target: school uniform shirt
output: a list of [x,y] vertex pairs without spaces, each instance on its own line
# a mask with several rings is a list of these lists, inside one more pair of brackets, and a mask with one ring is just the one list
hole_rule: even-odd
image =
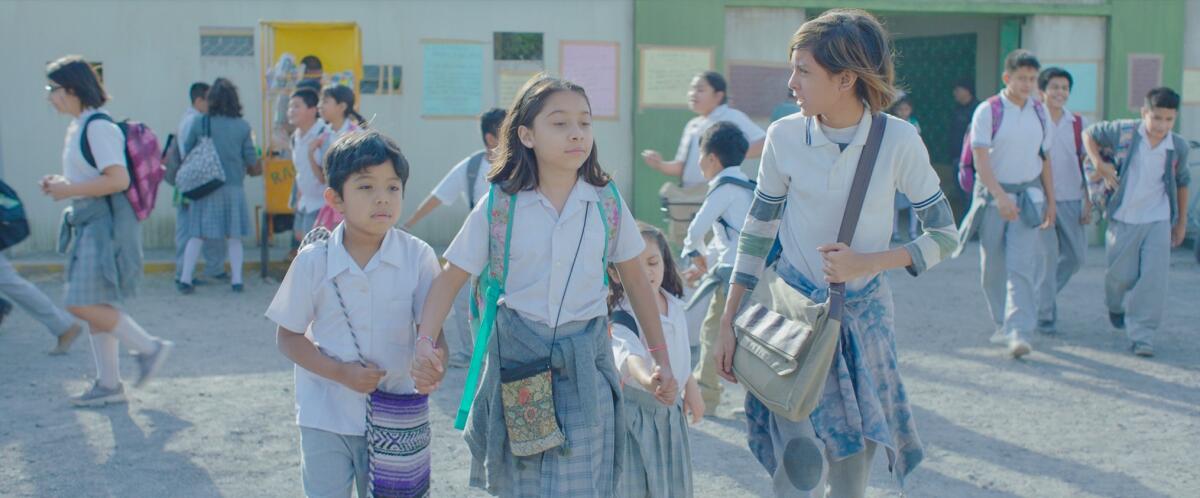
[[1114,215],[1115,219],[1125,223],[1140,224],[1171,220],[1171,210],[1164,181],[1166,162],[1168,151],[1174,151],[1174,138],[1169,135],[1156,146],[1151,148],[1144,125],[1139,125],[1138,130],[1141,139],[1130,160],[1130,166],[1125,173],[1129,178],[1121,203]]
[[343,121],[342,126],[336,130],[332,129],[330,124],[326,121],[324,131],[320,136],[324,138],[322,144],[314,155],[323,162],[325,155],[337,139],[351,132],[361,129],[352,118],[348,117]]
[[[743,243],[735,265],[735,281],[753,287],[762,269],[763,260],[777,232],[782,246],[784,258],[810,281],[822,287],[824,282],[823,261],[817,247],[836,242],[853,178],[873,120],[869,112],[865,112],[844,149],[829,138],[817,119],[796,115],[783,118],[770,126],[759,173],[755,202],[743,230],[756,241],[749,247]],[[895,193],[900,192],[913,201],[914,210],[918,212],[944,200],[938,177],[930,164],[928,153],[915,127],[903,120],[880,113],[888,121],[851,246],[858,253],[871,253],[889,250],[892,235]],[[914,264],[908,271],[915,273],[934,266],[954,249],[957,233],[951,218],[927,224],[926,234],[905,246],[913,255]],[[875,275],[869,275],[846,283],[850,290],[862,289]]]
[[185,110],[177,129],[176,141],[177,141],[181,157],[186,157],[187,150],[184,146],[183,141],[189,136],[190,130],[196,118],[202,114],[192,106],[190,104]]
[[[750,181],[738,165],[724,169],[708,183],[710,192],[690,224],[684,241],[683,257],[688,258],[705,253],[705,234],[710,230],[715,234],[710,245],[717,254],[714,262],[719,265],[733,265],[736,257],[736,250],[739,236],[753,197],[753,192],[736,185],[726,184],[714,190],[722,178],[729,177],[745,181]],[[727,223],[722,224],[719,219]]]
[[[606,236],[603,208],[596,187],[582,180],[577,180],[560,215],[549,200],[536,189],[517,193],[511,228],[508,274],[502,304],[530,319],[553,327],[561,307],[560,325],[607,315],[604,251]],[[449,262],[473,275],[479,275],[489,260],[488,196],[484,196],[476,206],[444,254]],[[619,263],[635,258],[643,251],[645,244],[632,215],[622,199],[619,232],[616,237],[614,257],[608,263]],[[573,274],[570,268],[578,246],[578,254]],[[508,195],[496,187],[497,195]],[[586,216],[587,224],[580,243]]]
[[[1042,159],[1039,153],[1050,150],[1053,140],[1054,130],[1046,116],[1039,116],[1032,97],[1026,99],[1023,107],[1018,107],[1002,93],[1000,97],[1003,107],[1003,115],[1001,124],[994,137],[992,133],[992,117],[991,104],[985,100],[977,106],[971,124],[973,147],[989,149],[990,164],[998,182],[1005,184],[1022,184],[1036,179],[1042,173]],[[1035,203],[1044,201],[1043,193],[1038,189],[1031,189],[1029,195]]]
[[[436,198],[444,205],[453,205],[459,197],[466,198],[468,194],[467,187],[468,167],[472,154],[456,164],[434,189],[431,195]],[[485,154],[480,163],[479,172],[475,179],[473,192],[474,198],[469,200],[476,206],[482,198],[487,194],[489,186],[487,177],[492,165]]]
[[[1084,187],[1080,164],[1080,158],[1074,124],[1076,118],[1069,109],[1064,108],[1063,113],[1058,122],[1053,124],[1053,136],[1049,152],[1056,202],[1065,201],[1081,201],[1084,196]],[[1080,130],[1086,129],[1087,125],[1086,118],[1079,117],[1083,122]]]
[[707,129],[719,121],[729,121],[735,124],[743,133],[750,145],[765,137],[765,132],[745,114],[722,103],[707,116],[698,116],[690,120],[686,125],[676,152],[674,161],[683,161],[684,165],[681,180],[683,186],[688,187],[703,184],[705,180],[699,166],[700,151],[699,144],[700,138]]
[[[660,289],[660,293],[667,301],[667,312],[659,315],[669,360],[671,364],[671,372],[680,386],[679,397],[683,395],[683,387],[691,374],[689,337],[684,302]],[[656,364],[644,340],[644,329],[634,316],[640,330],[636,333],[624,326],[614,323],[612,327],[612,347],[617,368],[621,375],[624,385],[645,391],[644,387],[632,379],[628,366],[629,357],[636,356],[642,359],[650,372]],[[618,304],[617,308],[633,314],[632,306],[627,296]]]
[[[358,354],[337,290],[341,293],[363,358],[388,372],[378,386],[384,391],[401,394],[415,392],[410,372],[415,349],[416,327],[421,321],[421,311],[432,282],[441,270],[436,255],[428,243],[395,229],[390,229],[379,249],[365,267],[359,267],[343,246],[344,225],[339,225],[333,232],[323,251],[312,245],[302,249],[293,262],[266,313],[268,318],[289,331],[304,334],[325,354],[340,362],[358,362]],[[365,434],[366,397],[333,380],[325,378],[295,366],[297,425],[347,435]]]
[[[324,205],[324,191],[326,187],[315,174],[312,169],[312,164],[309,158],[309,150],[310,144],[329,128],[322,120],[318,119],[307,133],[301,134],[300,129],[294,130],[292,142],[292,158],[296,174],[296,184],[300,199],[297,207],[300,212],[313,213],[320,210]],[[313,156],[319,158],[318,151],[314,151]]]
[[99,178],[103,169],[114,166],[126,167],[126,161],[124,152],[125,138],[118,126],[114,123],[98,119],[89,124],[87,132],[89,144],[96,166],[89,164],[83,156],[81,145],[81,133],[83,124],[95,113],[108,113],[102,109],[88,109],[72,120],[67,129],[62,155],[63,175],[71,184],[85,183]]

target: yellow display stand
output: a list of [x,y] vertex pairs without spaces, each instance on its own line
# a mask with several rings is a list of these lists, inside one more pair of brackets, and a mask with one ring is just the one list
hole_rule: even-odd
[[262,209],[260,242],[263,278],[267,276],[270,240],[274,230],[273,224],[274,216],[293,213],[289,204],[295,176],[295,168],[287,152],[290,147],[290,128],[286,122],[286,107],[290,93],[294,91],[296,81],[288,81],[286,85],[272,87],[269,83],[268,72],[272,70],[284,54],[290,54],[298,64],[304,56],[313,55],[321,60],[324,74],[322,84],[328,83],[330,75],[349,72],[353,75],[354,89],[358,93],[357,83],[362,79],[361,33],[358,24],[351,22],[321,22],[261,21],[260,26],[260,52],[262,73],[261,86],[263,101],[263,153],[265,200]]

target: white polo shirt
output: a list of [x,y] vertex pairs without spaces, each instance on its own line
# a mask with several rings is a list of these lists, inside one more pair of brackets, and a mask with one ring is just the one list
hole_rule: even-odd
[[699,166],[700,151],[699,144],[700,138],[707,129],[719,121],[729,121],[735,124],[744,134],[748,143],[752,144],[765,137],[765,132],[744,113],[723,104],[715,108],[708,116],[698,116],[690,120],[686,125],[676,152],[674,160],[684,162],[683,171],[681,181],[684,187],[690,187],[702,184],[706,182]]
[[[683,387],[691,374],[691,364],[689,334],[683,301],[660,289],[659,291],[666,299],[668,306],[667,313],[659,315],[673,375],[680,387],[678,396],[682,397],[684,391]],[[640,384],[632,380],[628,367],[628,360],[632,355],[642,358],[648,368],[652,369],[656,364],[646,345],[643,328],[634,314],[634,320],[638,323],[639,333],[637,334],[624,326],[614,323],[612,327],[612,346],[615,362],[625,385],[646,391]],[[627,296],[618,304],[618,308],[633,315],[632,306]]]
[[1114,218],[1121,222],[1139,224],[1170,220],[1170,206],[1164,179],[1168,151],[1174,151],[1174,139],[1169,135],[1155,147],[1151,147],[1144,125],[1139,125],[1138,130],[1140,140],[1130,159],[1129,166],[1124,173],[1127,177],[1125,189],[1120,205],[1114,214]]
[[[296,174],[296,185],[301,197],[297,207],[299,211],[307,213],[314,213],[318,211],[325,205],[324,194],[326,184],[320,181],[313,171],[309,155],[309,145],[328,129],[328,125],[322,120],[318,119],[303,136],[298,128],[294,131],[292,139],[292,159]],[[320,151],[314,151],[313,155],[319,162],[323,159],[317,155]]]
[[[993,139],[991,103],[986,100],[978,105],[972,119],[972,147],[988,147],[991,167],[998,181],[1007,184],[1021,184],[1036,179],[1042,172],[1042,159],[1038,152],[1050,150],[1053,139],[1054,131],[1047,117],[1041,117],[1035,109],[1033,97],[1028,98],[1022,107],[1018,107],[1002,94],[1000,98],[1003,106],[1003,115],[1000,127]],[[1032,188],[1030,194],[1034,202],[1043,202],[1042,191]]]
[[[431,195],[436,198],[444,205],[453,205],[460,196],[465,199],[468,194],[467,188],[468,166],[474,153],[465,158],[452,168],[433,190]],[[487,194],[489,186],[487,177],[492,165],[485,154],[480,163],[479,172],[475,179],[473,197],[472,202],[477,205],[482,198]]]
[[[1083,179],[1080,166],[1080,158],[1076,138],[1074,122],[1076,118],[1069,109],[1064,108],[1063,113],[1058,122],[1053,124],[1053,132],[1052,143],[1049,150],[1056,202],[1061,201],[1082,201],[1084,194]],[[1087,125],[1086,119],[1081,116],[1082,121],[1080,130],[1086,129]]]
[[[748,181],[747,177],[738,166],[725,168],[709,182],[710,192],[690,224],[683,245],[683,258],[695,252],[703,254],[707,251],[704,242],[705,235],[710,229],[714,234],[711,245],[717,254],[716,264],[731,265],[735,262],[738,239],[753,198],[753,192],[736,185],[726,184],[715,190],[711,190],[722,178],[727,177]],[[731,226],[727,228],[719,222],[718,218],[725,220]]]
[[[324,353],[339,361],[355,363],[358,359],[353,338],[334,285],[341,291],[363,357],[388,372],[378,387],[390,393],[414,393],[410,370],[415,348],[416,326],[421,320],[421,311],[430,287],[440,270],[436,254],[428,244],[406,233],[393,229],[388,232],[379,250],[363,269],[359,267],[342,245],[344,224],[334,230],[324,251],[310,244],[297,255],[266,313],[267,317],[286,330],[304,334]],[[333,380],[321,377],[296,365],[295,373],[297,425],[345,435],[365,434],[366,395],[356,392]]]
[[[778,120],[769,127],[758,179],[758,192],[767,197],[786,198],[779,235],[784,257],[818,287],[824,287],[823,260],[817,246],[835,243],[859,158],[866,142],[872,118],[869,112],[865,112],[844,152],[823,132],[817,119],[795,114]],[[914,208],[921,209],[943,199],[938,176],[930,164],[928,152],[916,129],[906,121],[883,114],[888,121],[851,247],[861,253],[888,251],[893,230],[894,201],[896,191],[902,193],[912,200]],[[846,283],[849,289],[861,289],[874,275],[870,275]]]
[[125,138],[119,127],[115,123],[99,119],[92,122],[87,129],[89,144],[96,166],[87,163],[82,152],[81,132],[83,124],[95,113],[108,113],[102,109],[88,109],[71,121],[67,129],[62,155],[63,175],[68,181],[75,184],[88,182],[101,177],[101,170],[116,165],[126,168],[125,149]]
[[[560,215],[549,200],[537,190],[519,192],[516,197],[515,219],[511,220],[510,255],[505,295],[501,298],[504,305],[528,318],[552,327],[562,301],[561,324],[608,315],[606,300],[609,291],[605,283],[604,255],[606,235],[603,209],[595,186],[578,179]],[[486,195],[468,216],[463,226],[444,254],[448,261],[473,275],[479,275],[487,263],[490,237],[487,215],[489,199]],[[614,256],[610,263],[624,262],[637,257],[646,246],[634,219],[623,200],[620,204],[621,220]],[[570,270],[577,246],[579,250],[573,275]],[[570,290],[564,293],[570,273]],[[586,215],[588,222],[580,244]],[[497,194],[505,195],[497,186]]]

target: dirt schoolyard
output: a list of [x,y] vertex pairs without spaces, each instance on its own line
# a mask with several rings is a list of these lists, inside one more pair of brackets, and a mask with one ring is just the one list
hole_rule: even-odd
[[[980,289],[977,251],[973,249],[916,280],[899,271],[888,275],[896,293],[899,357],[927,457],[907,480],[904,492],[910,497],[1194,497],[1200,478],[1192,463],[1200,442],[1200,269],[1182,249],[1173,255],[1167,319],[1156,340],[1157,358],[1132,357],[1123,336],[1109,328],[1103,303],[1103,250],[1092,248],[1085,268],[1061,294],[1059,335],[1033,337],[1034,354],[1016,362],[986,340],[992,332]],[[273,325],[262,315],[274,292],[274,285],[251,278],[243,295],[230,294],[227,285],[200,286],[194,296],[179,296],[168,273],[150,276],[128,309],[148,330],[176,342],[177,350],[159,379],[131,393],[131,403],[98,409],[71,409],[66,398],[81,391],[94,373],[89,344],[83,337],[66,357],[46,357],[53,339],[19,308],[0,327],[0,496],[205,497],[300,496],[299,439],[294,420],[291,364],[275,349]],[[719,414],[691,428],[697,497],[769,496],[768,477],[746,448],[743,417],[732,410],[741,405],[743,390],[728,388]],[[434,496],[484,496],[468,486],[469,453],[452,423],[465,371],[454,369],[432,401]],[[876,460],[869,496],[900,496],[881,451]],[[34,280],[57,301],[61,295],[61,276],[45,276]],[[122,357],[127,381],[136,372],[132,358]]]

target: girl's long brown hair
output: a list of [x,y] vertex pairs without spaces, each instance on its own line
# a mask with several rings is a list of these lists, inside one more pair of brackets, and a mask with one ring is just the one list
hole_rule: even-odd
[[[683,298],[683,283],[673,258],[666,238],[662,231],[653,225],[638,221],[639,232],[643,238],[655,243],[659,247],[664,267],[664,273],[661,288],[677,298]],[[607,302],[610,314],[623,299],[625,294],[622,284],[615,278],[610,278],[610,294]],[[616,267],[610,263],[608,270],[611,276],[616,274]]]
[[[574,92],[588,99],[583,87],[566,80],[552,77],[542,73],[529,80],[518,93],[500,129],[497,158],[488,174],[488,180],[500,186],[503,191],[509,194],[536,189],[538,185],[538,164],[533,150],[527,147],[519,140],[518,129],[522,126],[532,129],[534,119],[542,110],[549,97],[558,92]],[[600,167],[597,147],[594,140],[592,149],[578,172],[580,178],[592,185],[602,187],[609,183],[611,177]]]

